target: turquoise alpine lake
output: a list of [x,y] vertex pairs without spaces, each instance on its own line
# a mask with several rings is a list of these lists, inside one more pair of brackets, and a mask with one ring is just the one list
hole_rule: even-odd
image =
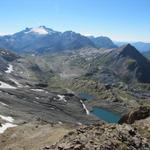
[[[117,114],[102,108],[94,107],[93,108],[91,112],[91,114],[95,115],[96,116],[101,120],[103,120],[109,123],[116,123],[120,120],[121,116],[122,115]],[[96,97],[87,93],[79,93],[78,96],[84,101],[86,101],[91,100],[95,98]]]
[[100,108],[96,107],[93,107],[93,110],[90,112],[99,118],[109,123],[116,123],[120,120],[121,116],[122,115],[116,114],[114,113],[105,109]]

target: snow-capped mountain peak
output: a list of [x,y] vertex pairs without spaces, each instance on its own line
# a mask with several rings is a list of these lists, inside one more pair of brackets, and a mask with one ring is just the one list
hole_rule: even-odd
[[45,28],[41,27],[36,27],[38,28],[33,28],[29,31],[32,32],[34,32],[38,34],[45,34],[43,35],[48,34],[48,32]]
[[25,32],[26,34],[31,33],[42,35],[45,35],[55,33],[53,32],[56,32],[51,29],[47,28],[44,26],[38,26],[40,27],[31,28],[27,28],[29,29]]

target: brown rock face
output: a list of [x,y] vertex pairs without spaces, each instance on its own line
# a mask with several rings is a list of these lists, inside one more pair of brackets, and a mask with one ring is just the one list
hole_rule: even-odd
[[85,126],[79,129],[78,129],[72,133],[65,136],[57,143],[50,148],[50,150],[97,150],[148,150],[150,149],[150,145],[148,139],[145,138],[140,135],[138,131],[129,125],[125,124],[121,125],[109,124],[96,124],[98,125]]
[[144,119],[150,116],[150,106],[143,106],[139,107],[139,108],[135,110],[130,112],[122,117],[119,121],[120,124],[127,123],[127,124],[131,124],[135,122],[137,120]]

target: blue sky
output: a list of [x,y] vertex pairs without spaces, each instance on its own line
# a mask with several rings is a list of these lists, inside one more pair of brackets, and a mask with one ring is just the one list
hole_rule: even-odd
[[141,41],[150,42],[150,0],[0,0],[0,34],[7,34],[14,33],[23,29],[27,27],[34,27],[44,25],[58,31],[72,30],[80,33],[86,35],[93,35],[97,36],[101,35],[108,36],[114,40],[125,41]]

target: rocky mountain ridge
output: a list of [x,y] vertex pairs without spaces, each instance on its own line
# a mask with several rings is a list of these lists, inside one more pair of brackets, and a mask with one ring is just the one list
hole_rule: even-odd
[[[139,49],[137,50],[143,53],[146,52],[150,50],[150,43],[146,42],[130,42],[136,49]],[[114,41],[115,44],[120,47],[121,46],[126,44],[129,42],[116,42]]]

